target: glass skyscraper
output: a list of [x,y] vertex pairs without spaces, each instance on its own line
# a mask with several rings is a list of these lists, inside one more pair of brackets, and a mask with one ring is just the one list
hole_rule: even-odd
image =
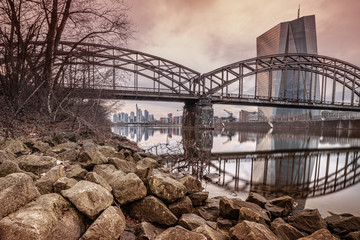
[[[317,54],[317,39],[316,34],[315,15],[301,17],[292,21],[280,23],[257,38],[257,57],[268,55],[287,53],[302,53]],[[305,79],[310,79],[310,73],[302,72],[299,77],[297,72],[284,72],[280,71],[272,71],[272,80],[271,93],[273,97],[277,98],[305,100],[319,96],[319,91],[310,94],[307,90],[310,89],[310,84],[313,84],[312,89],[314,89],[315,84],[319,85],[319,79],[311,83]],[[319,111],[315,110],[294,109],[286,108],[269,108],[259,107],[259,116],[271,121],[279,119],[311,119],[319,115]],[[269,83],[269,72],[258,73],[258,96],[268,96],[270,88]]]

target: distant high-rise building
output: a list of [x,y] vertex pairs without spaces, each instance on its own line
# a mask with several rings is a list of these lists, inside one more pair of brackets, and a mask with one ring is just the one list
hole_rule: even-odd
[[144,119],[147,124],[149,121],[149,114],[148,110],[144,110]]
[[[316,34],[315,15],[301,17],[292,21],[280,23],[257,38],[257,57],[273,54],[292,53],[302,53],[317,54],[317,39]],[[273,97],[278,98],[298,99],[303,100],[309,99],[319,95],[319,87],[314,88],[315,84],[319,85],[319,80],[311,82],[305,79],[310,79],[310,73],[302,73],[299,77],[297,72],[287,71],[285,74],[280,71],[272,71],[272,78],[271,93]],[[306,119],[310,119],[320,115],[318,110],[310,110],[283,108],[269,108],[259,107],[259,116],[271,120],[285,117],[295,119],[299,118]],[[270,88],[269,83],[269,72],[258,73],[258,96],[268,96]],[[310,84],[313,84],[312,89],[317,89],[317,93],[313,91],[311,97],[308,90],[311,89]]]

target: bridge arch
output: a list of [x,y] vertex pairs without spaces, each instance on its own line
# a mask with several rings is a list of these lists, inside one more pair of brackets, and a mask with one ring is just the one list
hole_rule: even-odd
[[[94,89],[111,90],[124,93],[129,92],[133,93],[144,92],[152,94],[159,94],[164,93],[176,95],[195,96],[194,80],[199,78],[200,74],[196,71],[182,65],[157,56],[129,49],[93,43],[80,43],[61,41],[56,54],[55,66],[60,66],[65,63],[64,70],[59,84],[63,87],[70,88],[88,90]],[[34,45],[41,46],[43,42],[34,42]]]
[[[232,102],[243,99],[258,99],[258,104],[269,102],[289,102],[288,105],[301,103],[339,106],[359,106],[360,88],[360,68],[354,65],[341,60],[321,55],[307,54],[277,54],[273,55],[259,57],[237,62],[214,70],[208,73],[202,75],[198,82],[197,88],[201,95],[211,96],[214,101],[225,102],[229,96]],[[293,79],[293,81],[288,81],[288,78]],[[305,80],[300,80],[300,76]]]

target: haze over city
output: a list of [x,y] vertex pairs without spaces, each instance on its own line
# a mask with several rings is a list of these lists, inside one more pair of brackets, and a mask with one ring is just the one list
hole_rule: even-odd
[[[256,56],[256,38],[280,22],[289,21],[297,18],[298,8],[300,3],[300,16],[315,15],[317,32],[318,54],[334,57],[356,65],[360,65],[360,49],[358,46],[360,16],[357,11],[360,7],[360,1],[355,0],[335,1],[328,1],[324,0],[314,1],[305,0],[295,1],[280,0],[272,1],[259,0],[255,1],[241,1],[231,0],[227,1],[213,0],[174,0],[170,1],[162,0],[145,1],[141,0],[126,0],[130,8],[129,14],[135,28],[133,38],[128,41],[128,48],[159,56],[178,63],[200,72],[204,73],[231,63],[251,58]],[[183,103],[128,101],[123,101],[124,105],[120,111],[129,112],[134,111],[136,102],[142,109],[151,109],[156,118],[164,116],[169,112],[176,114],[183,109]],[[225,116],[228,114],[222,109],[227,109],[237,114],[240,109],[255,111],[257,107],[222,106],[214,105],[215,115]]]

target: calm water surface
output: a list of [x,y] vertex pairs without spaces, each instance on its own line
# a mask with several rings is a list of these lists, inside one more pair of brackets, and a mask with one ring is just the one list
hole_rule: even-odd
[[339,213],[351,213],[355,215],[360,215],[360,209],[358,201],[360,194],[360,133],[352,131],[330,131],[298,130],[294,132],[278,131],[273,130],[260,132],[254,132],[226,129],[211,131],[205,131],[185,132],[179,127],[133,126],[114,126],[113,132],[126,137],[138,143],[140,147],[157,154],[164,154],[168,156],[164,162],[174,173],[179,172],[195,174],[203,180],[205,191],[209,191],[210,197],[220,196],[239,197],[245,201],[250,191],[257,192],[269,198],[285,195],[292,195],[297,201],[297,209],[318,208],[323,216],[329,215],[328,211]]

